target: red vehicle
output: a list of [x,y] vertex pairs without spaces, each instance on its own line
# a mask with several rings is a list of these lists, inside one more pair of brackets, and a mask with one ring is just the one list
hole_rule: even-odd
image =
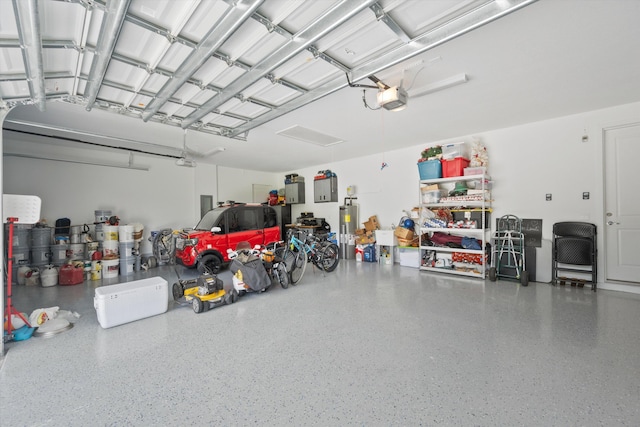
[[266,245],[281,240],[280,228],[277,223],[277,216],[274,209],[266,205],[256,204],[235,203],[218,207],[207,212],[194,229],[184,229],[177,238],[175,256],[178,263],[190,268],[197,267],[200,272],[208,271],[216,275],[223,266],[229,263],[227,249],[235,250],[239,242],[248,241],[252,248],[256,245]]

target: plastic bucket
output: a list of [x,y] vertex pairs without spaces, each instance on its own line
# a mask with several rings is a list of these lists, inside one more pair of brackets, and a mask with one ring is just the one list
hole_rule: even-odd
[[103,230],[104,224],[100,223],[101,224],[95,224],[95,240],[98,241],[104,241],[104,228]]
[[99,246],[99,242],[90,242],[86,243],[86,259],[92,259],[93,254],[98,250]]
[[47,247],[51,244],[52,236],[52,227],[36,227],[31,230],[31,247]]
[[119,245],[119,253],[121,258],[126,258],[134,256],[132,252],[134,244],[133,241],[131,242],[120,242]]
[[117,226],[113,226],[105,224],[103,227],[104,241],[113,241],[117,242],[119,239],[118,231],[119,227]]
[[57,266],[61,265],[65,263],[67,258],[67,252],[69,249],[69,244],[59,244],[57,245],[53,245],[50,247],[51,257],[51,263]]
[[120,225],[119,227],[118,225],[119,241],[122,242],[133,242],[134,240],[133,236],[134,230],[134,226],[132,225]]
[[85,259],[86,247],[84,243],[77,243],[75,244],[73,243],[69,245],[69,254],[68,258],[71,260],[83,260]]
[[29,247],[22,247],[16,248],[15,246],[12,250],[13,259],[14,265],[24,265],[30,263],[30,251]]
[[134,223],[136,224],[133,224],[134,228],[133,237],[134,241],[138,241],[142,240],[143,236],[143,230],[144,232],[143,224],[138,223]]
[[135,257],[128,257],[126,258],[120,258],[120,274],[123,275],[128,275],[133,274],[134,270],[135,261]]
[[40,273],[41,285],[43,287],[47,287],[56,286],[58,283],[58,269],[52,265],[48,265],[40,269]]
[[102,242],[102,250],[104,258],[110,258],[119,257],[119,242],[117,241],[110,240],[106,240]]
[[104,223],[108,221],[109,217],[113,216],[112,215],[112,211],[110,210],[96,210],[94,211],[95,217],[95,223]]
[[118,259],[105,259],[101,261],[102,263],[102,278],[113,278],[118,276],[120,260]]
[[[15,247],[29,248],[31,244],[31,229],[23,228],[16,228],[14,226],[12,246]],[[9,230],[5,228],[5,236],[8,240]]]
[[50,250],[49,246],[45,246],[41,247],[31,247],[31,266],[42,266],[50,264]]

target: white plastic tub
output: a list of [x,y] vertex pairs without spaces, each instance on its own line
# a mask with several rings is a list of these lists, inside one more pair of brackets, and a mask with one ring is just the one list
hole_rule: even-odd
[[159,276],[140,280],[95,288],[94,304],[99,324],[105,329],[163,313],[167,311],[169,298],[167,281]]

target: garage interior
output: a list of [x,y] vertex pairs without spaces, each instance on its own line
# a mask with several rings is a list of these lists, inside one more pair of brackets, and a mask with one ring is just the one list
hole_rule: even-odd
[[[0,103],[3,194],[37,195],[42,201],[41,216],[50,224],[66,216],[75,224],[93,224],[95,209],[110,209],[126,223],[144,223],[143,255],[151,254],[151,230],[190,228],[201,218],[201,195],[216,201],[265,202],[264,189],[282,190],[288,173],[306,177],[306,202],[290,204],[293,219],[311,211],[338,231],[339,207],[354,187],[362,223],[375,214],[383,230],[391,230],[420,200],[416,163],[426,146],[481,141],[488,151],[493,220],[507,214],[541,220],[541,244],[536,249],[536,280],[525,287],[514,281],[473,279],[407,267],[342,259],[335,273],[308,272],[298,286],[245,295],[232,305],[197,314],[170,299],[167,313],[104,330],[97,322],[93,296],[96,288],[159,275],[170,284],[198,272],[171,264],[112,279],[92,281],[73,286],[13,286],[13,305],[23,312],[55,306],[78,314],[71,329],[55,336],[3,343],[0,373],[0,420],[8,425],[225,425],[229,424],[410,425],[634,425],[640,421],[637,376],[639,285],[638,242],[615,254],[613,236],[634,235],[640,225],[622,213],[636,211],[634,156],[611,156],[611,140],[624,140],[625,153],[637,154],[638,132],[640,117],[640,30],[640,2],[632,0],[296,1],[258,0],[0,1]],[[552,226],[560,221],[584,221],[598,226],[598,289],[550,285]],[[329,169],[338,176],[337,202],[314,203],[314,175]],[[398,111],[381,96],[406,92]],[[233,278],[226,268],[219,275],[227,287]],[[628,172],[611,188],[616,169]],[[6,233],[4,228],[2,257],[6,272]],[[6,310],[7,284],[1,293]]]

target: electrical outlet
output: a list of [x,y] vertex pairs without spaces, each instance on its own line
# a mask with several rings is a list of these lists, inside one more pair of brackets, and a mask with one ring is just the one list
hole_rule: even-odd
[[547,193],[546,196],[546,201],[551,201],[552,199],[552,195],[551,193]]
[[588,200],[590,197],[590,193],[588,192],[583,192],[582,195],[583,200]]

